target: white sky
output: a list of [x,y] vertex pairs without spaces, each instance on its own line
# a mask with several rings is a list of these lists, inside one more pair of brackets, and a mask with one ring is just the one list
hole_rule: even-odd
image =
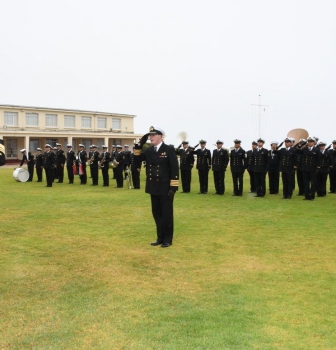
[[217,139],[222,139],[226,147],[232,146],[233,139],[241,138],[245,149],[250,149],[250,142],[258,137],[258,111],[250,104],[258,104],[260,94],[262,103],[270,106],[262,113],[262,135],[266,140],[266,147],[273,140],[282,141],[290,129],[303,128],[328,143],[336,137],[336,25],[336,0],[172,0],[168,1],[156,0],[95,0],[19,1],[0,0],[0,35],[1,65],[0,104],[7,104],[76,109],[135,114],[135,133],[145,133],[151,125],[163,127],[167,134],[166,142],[177,145],[176,135],[185,130],[192,146],[201,138],[206,139],[211,150]]

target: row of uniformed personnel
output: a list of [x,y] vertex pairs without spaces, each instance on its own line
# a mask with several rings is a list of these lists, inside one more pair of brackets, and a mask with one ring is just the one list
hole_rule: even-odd
[[[255,193],[255,197],[264,197],[266,193],[266,176],[268,172],[270,194],[277,194],[279,190],[279,180],[281,172],[283,187],[283,199],[291,199],[295,185],[295,175],[296,173],[299,190],[298,195],[304,195],[306,200],[313,200],[316,192],[319,197],[326,196],[326,185],[328,174],[330,178],[330,193],[336,193],[336,139],[326,148],[326,142],[318,142],[315,137],[310,137],[306,140],[302,139],[296,144],[294,139],[286,138],[282,143],[272,142],[270,151],[263,147],[265,142],[262,138],[252,142],[252,149],[246,152],[241,146],[241,139],[234,140],[234,147],[229,151],[223,147],[223,141],[218,140],[216,144],[217,148],[212,152],[206,148],[206,141],[199,140],[200,149],[190,148],[187,140],[174,150],[180,155],[180,167],[183,193],[190,193],[191,171],[194,164],[194,155],[197,155],[196,165],[198,172],[200,188],[199,194],[206,194],[208,190],[208,174],[211,168],[213,172],[214,182],[217,195],[223,195],[225,191],[225,172],[229,162],[232,175],[234,190],[232,196],[241,196],[243,192],[243,176],[246,169],[249,173],[250,179],[250,192]],[[284,143],[285,147],[281,148]]]
[[123,152],[121,145],[114,146],[111,153],[107,151],[107,146],[102,146],[103,152],[99,153],[96,145],[90,146],[90,151],[87,153],[83,144],[79,144],[79,150],[76,154],[73,150],[71,145],[67,145],[67,151],[63,152],[61,144],[57,143],[55,148],[48,144],[45,145],[45,153],[41,148],[37,148],[37,154],[35,159],[32,153],[22,149],[23,156],[20,165],[27,164],[29,175],[29,181],[33,181],[34,167],[35,165],[38,179],[37,182],[42,182],[42,173],[44,168],[46,176],[47,187],[51,187],[55,179],[58,179],[58,183],[63,183],[64,177],[64,169],[66,165],[69,182],[69,184],[73,184],[75,174],[78,172],[81,184],[87,184],[87,163],[89,163],[93,187],[98,185],[98,177],[99,167],[102,170],[103,186],[109,186],[109,163],[113,162],[114,177],[118,188],[123,187],[124,174],[129,169],[132,174],[133,185],[135,189],[140,189],[140,179],[141,163],[139,164],[130,151],[128,145],[124,145],[125,149]]

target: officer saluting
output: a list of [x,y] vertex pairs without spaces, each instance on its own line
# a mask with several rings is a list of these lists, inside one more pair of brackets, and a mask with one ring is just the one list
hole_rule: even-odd
[[[173,201],[175,193],[178,189],[178,182],[179,170],[177,157],[173,147],[165,144],[163,141],[164,131],[157,127],[152,126],[149,133],[144,135],[135,147],[134,156],[146,161],[146,193],[150,193],[151,199],[152,213],[156,224],[157,234],[157,239],[150,245],[155,246],[161,245],[162,249],[168,247],[172,244],[174,224],[173,223]],[[148,147],[144,153],[141,153],[142,147],[147,142],[148,134],[152,146]]]

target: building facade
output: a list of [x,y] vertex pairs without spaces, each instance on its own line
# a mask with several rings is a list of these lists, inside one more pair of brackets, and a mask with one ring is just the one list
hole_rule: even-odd
[[128,145],[132,146],[142,135],[134,134],[134,121],[135,115],[131,115],[111,113],[76,110],[8,105],[0,105],[0,136],[4,141],[6,149],[6,156],[7,160],[17,160],[21,158],[20,149],[25,149],[35,154],[38,147],[43,148],[46,143],[54,146],[59,142],[65,149],[67,144],[71,144],[74,150],[78,150],[78,144],[84,144],[87,150],[91,144],[96,144],[100,150],[105,143],[111,151],[112,144]]

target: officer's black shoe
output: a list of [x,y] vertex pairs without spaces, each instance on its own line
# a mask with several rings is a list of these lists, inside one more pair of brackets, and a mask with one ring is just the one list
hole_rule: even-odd
[[171,243],[162,243],[161,246],[163,248],[165,248],[171,246]]
[[157,246],[162,244],[162,242],[160,241],[155,241],[150,244],[153,246]]

